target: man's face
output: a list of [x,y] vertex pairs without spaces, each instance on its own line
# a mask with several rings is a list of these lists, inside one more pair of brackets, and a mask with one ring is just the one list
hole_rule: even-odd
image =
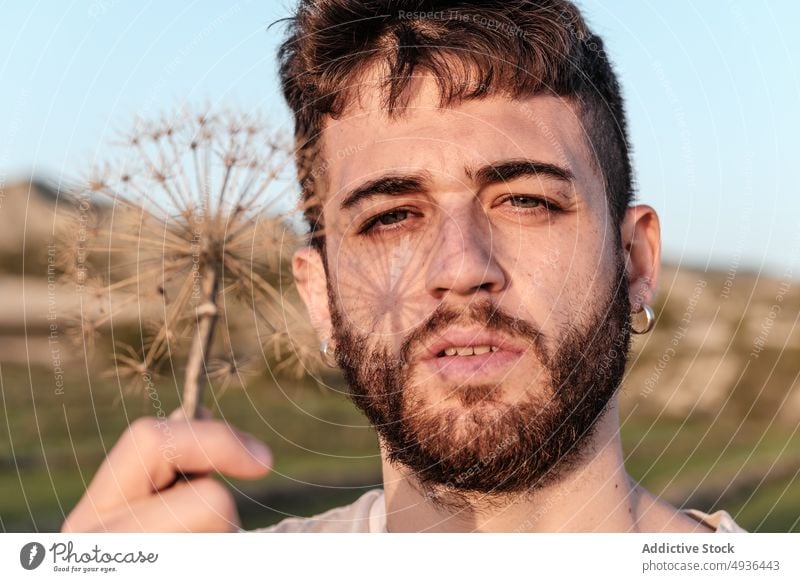
[[[316,174],[322,197],[327,259],[327,290],[312,286],[312,316],[322,336],[332,336],[355,400],[375,425],[388,456],[413,471],[422,484],[446,484],[459,491],[520,491],[548,482],[578,457],[594,420],[603,412],[621,378],[628,345],[628,289],[615,225],[611,223],[602,178],[591,160],[579,117],[566,101],[545,95],[520,100],[492,97],[441,110],[434,82],[425,79],[401,116],[392,119],[380,108],[379,91],[364,91],[339,120],[328,120],[322,138],[323,167]],[[323,292],[327,291],[327,311],[320,306]]]

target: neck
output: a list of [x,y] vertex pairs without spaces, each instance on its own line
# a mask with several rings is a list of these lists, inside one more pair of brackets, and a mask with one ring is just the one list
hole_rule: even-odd
[[403,468],[389,464],[383,453],[383,474],[388,530],[392,532],[413,531],[553,532],[560,531],[636,531],[639,488],[626,473],[619,435],[618,411],[615,398],[607,412],[600,420],[586,451],[585,460],[558,482],[532,492],[514,495],[471,494],[458,497],[458,503],[449,503],[446,498],[435,503],[426,497],[409,472]]

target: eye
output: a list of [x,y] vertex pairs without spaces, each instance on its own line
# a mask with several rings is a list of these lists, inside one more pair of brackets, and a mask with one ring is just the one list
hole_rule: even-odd
[[561,210],[559,206],[553,202],[545,198],[537,196],[516,194],[511,194],[501,198],[498,203],[498,207],[506,204],[514,209],[513,212],[520,213],[529,213],[533,214],[544,213],[554,213]]
[[367,220],[359,230],[359,234],[366,234],[403,228],[404,223],[408,221],[410,217],[417,216],[412,210],[405,208],[396,208],[373,217]]
[[404,209],[399,209],[381,215],[377,217],[377,222],[383,225],[389,225],[394,224],[400,222],[404,220],[408,217],[409,211]]
[[515,195],[511,195],[507,200],[514,206],[522,208],[535,208],[543,205],[547,206],[543,200],[529,196]]

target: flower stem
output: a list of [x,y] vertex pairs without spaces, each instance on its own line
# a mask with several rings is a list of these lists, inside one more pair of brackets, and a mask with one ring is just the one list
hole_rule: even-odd
[[216,302],[219,280],[216,264],[207,263],[202,268],[202,277],[201,284],[202,302],[196,309],[196,325],[186,367],[182,403],[182,407],[187,418],[197,418],[202,401],[203,390],[206,380],[206,373],[207,357],[212,344],[215,326],[217,322],[217,309]]

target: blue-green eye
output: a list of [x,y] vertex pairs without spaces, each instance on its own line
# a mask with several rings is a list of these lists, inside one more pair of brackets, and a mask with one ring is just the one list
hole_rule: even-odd
[[543,205],[548,206],[541,199],[528,196],[517,195],[513,195],[508,198],[508,201],[514,206],[522,208],[535,208]]

